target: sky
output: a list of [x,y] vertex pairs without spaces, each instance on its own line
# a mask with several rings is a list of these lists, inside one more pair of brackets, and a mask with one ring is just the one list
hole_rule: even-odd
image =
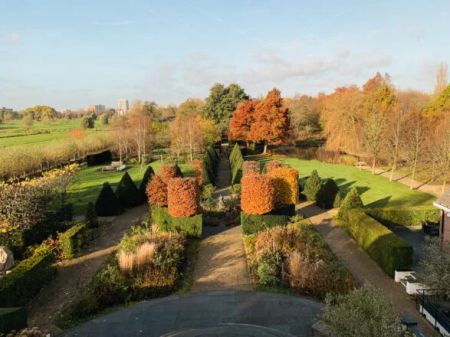
[[401,89],[415,89],[432,92],[437,64],[443,62],[450,63],[450,0],[409,1],[405,0],[378,1],[334,0],[238,0],[215,1],[206,0],[0,0],[0,106],[22,109],[32,105],[43,104],[60,109],[86,108],[90,104],[103,104],[114,107],[119,98],[150,100],[162,105],[179,103],[190,97],[205,98],[214,83],[239,83],[251,97],[260,97],[273,87],[279,88],[284,96],[330,92],[337,86],[361,85],[378,71],[389,73],[395,86]]

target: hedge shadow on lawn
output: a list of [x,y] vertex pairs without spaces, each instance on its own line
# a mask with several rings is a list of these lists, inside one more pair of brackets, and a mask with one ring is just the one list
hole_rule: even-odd
[[365,207],[372,208],[379,208],[384,207],[389,203],[392,196],[388,196],[381,199],[375,201],[366,205],[365,206]]

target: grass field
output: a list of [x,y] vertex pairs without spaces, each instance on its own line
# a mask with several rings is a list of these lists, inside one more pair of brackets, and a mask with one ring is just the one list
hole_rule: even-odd
[[[56,120],[49,123],[38,122],[34,122],[31,128],[27,131],[23,126],[21,120],[15,120],[0,124],[0,148],[4,148],[13,146],[28,145],[40,145],[60,140],[69,138],[69,131],[75,129],[80,129],[81,119],[68,120],[62,119],[60,120]],[[102,125],[97,121],[95,124],[95,129],[84,131],[87,133],[95,132],[100,130],[104,130],[106,126]]]
[[[69,188],[68,193],[68,201],[74,205],[74,210],[75,214],[80,215],[84,214],[86,207],[89,202],[95,202],[104,182],[109,182],[114,189],[120,180],[124,172],[103,172],[99,170],[104,166],[84,167],[75,174],[74,181]],[[138,188],[146,168],[139,165],[130,165],[127,171],[135,183]],[[179,164],[180,168],[184,175],[188,176],[192,174],[192,172],[189,166],[185,164]],[[161,162],[154,162],[150,164],[156,172],[161,165]]]
[[[365,205],[370,207],[401,206],[416,206],[431,205],[436,198],[434,196],[418,191],[411,190],[406,186],[397,182],[390,182],[387,178],[380,176],[371,174],[371,173],[354,167],[342,165],[325,163],[314,160],[302,160],[291,158],[277,158],[275,159],[283,161],[298,170],[300,179],[305,180],[315,168],[322,178],[331,178],[335,180],[341,190],[347,190],[352,187],[357,188]],[[253,156],[249,156],[245,159],[252,160],[266,161],[274,159],[270,157]]]

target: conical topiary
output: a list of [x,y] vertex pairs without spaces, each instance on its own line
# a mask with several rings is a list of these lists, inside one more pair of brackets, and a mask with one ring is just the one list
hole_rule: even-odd
[[87,206],[85,217],[85,222],[87,227],[90,228],[97,228],[99,224],[98,222],[97,215],[94,204],[91,202],[89,202]]
[[183,177],[183,174],[180,168],[176,162],[175,166],[176,172],[176,177]]
[[314,201],[315,201],[318,193],[321,187],[321,180],[316,170],[313,170],[310,177],[308,177],[303,190],[303,194],[306,196],[307,200]]
[[333,208],[334,203],[337,195],[338,195],[339,189],[337,185],[333,179],[326,179],[321,185],[321,187],[319,191],[316,196],[316,204],[320,207],[324,209],[329,209]]
[[363,208],[363,203],[356,188],[354,186],[347,194],[342,203],[341,207],[339,208],[338,217],[345,220],[347,217],[347,211],[351,209],[359,208]]
[[133,207],[138,205],[142,202],[142,198],[139,191],[131,178],[127,172],[125,172],[116,188],[116,194],[119,199],[120,203],[125,207]]
[[108,182],[105,182],[95,203],[95,210],[98,216],[112,216],[120,214],[121,210],[121,205],[119,200],[112,189]]
[[334,208],[338,208],[341,207],[343,201],[345,197],[345,193],[342,191],[338,191],[338,192],[335,198],[333,205]]
[[155,174],[153,169],[152,166],[149,165],[146,170],[143,176],[143,178],[139,187],[139,191],[141,194],[142,199],[143,197],[143,201],[145,201],[146,197],[146,195],[145,193],[147,185],[153,175]]

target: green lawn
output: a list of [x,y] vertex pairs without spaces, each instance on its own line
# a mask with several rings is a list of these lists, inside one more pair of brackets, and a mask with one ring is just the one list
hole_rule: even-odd
[[[99,170],[104,166],[102,165],[99,166],[87,167],[80,170],[75,174],[74,181],[69,188],[68,194],[69,202],[73,203],[75,214],[82,215],[84,214],[86,206],[89,202],[95,202],[98,195],[104,182],[109,182],[113,188],[118,184],[124,172],[103,172]],[[141,168],[141,165],[131,165],[127,171],[138,188],[142,178],[146,167]],[[185,164],[179,164],[180,168],[184,175],[191,175],[192,173],[189,166]],[[156,172],[161,165],[159,161],[150,164]]]
[[[406,186],[397,182],[391,182],[385,177],[374,175],[369,172],[350,166],[335,164],[324,163],[316,160],[301,160],[293,158],[289,158],[281,159],[277,158],[277,160],[283,161],[298,170],[300,179],[304,181],[310,174],[312,170],[316,169],[322,178],[331,178],[335,180],[341,190],[347,190],[351,187],[357,187],[358,190],[365,205],[370,207],[409,206],[416,206],[431,205],[436,198],[434,196],[418,191],[411,190]],[[269,157],[253,156],[247,156],[246,160],[256,160],[265,161],[273,159]]]

